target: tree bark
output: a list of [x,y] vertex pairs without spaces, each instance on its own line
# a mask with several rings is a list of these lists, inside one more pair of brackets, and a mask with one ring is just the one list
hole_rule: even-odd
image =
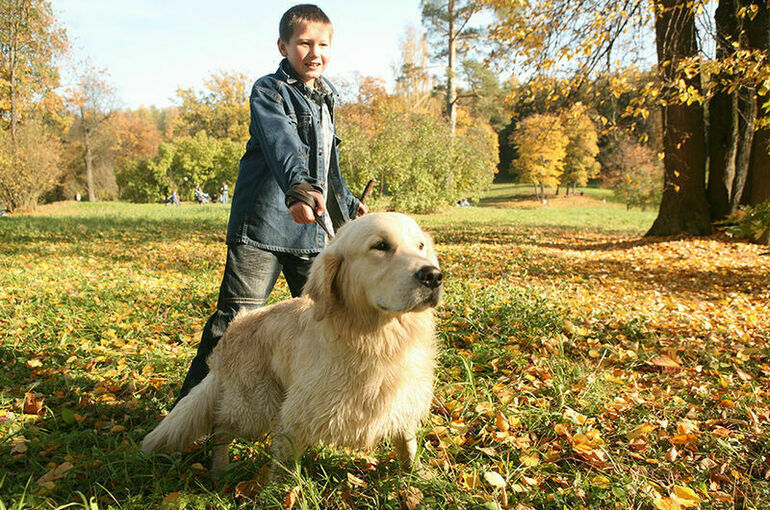
[[[749,205],[756,205],[770,200],[770,128],[765,127],[756,131],[752,146],[752,150],[747,179],[742,202]],[[763,51],[767,54],[770,50],[770,14],[767,3],[763,1],[755,0],[754,4],[758,6],[758,11],[754,18],[748,21],[748,37],[751,48]],[[768,118],[768,113],[762,110],[761,105],[768,100],[768,96],[757,96],[757,116],[760,120]]]
[[704,115],[703,107],[696,102],[690,105],[679,102],[665,93],[677,80],[682,79],[690,86],[700,89],[700,76],[690,80],[678,69],[681,59],[697,54],[695,19],[691,5],[685,0],[660,0],[656,5],[656,39],[659,67],[667,103],[662,107],[664,159],[664,189],[658,216],[647,235],[652,236],[661,236],[685,233],[704,235],[711,233],[711,227],[705,187],[705,167],[706,157]]
[[[708,196],[712,221],[721,220],[736,211],[742,196],[749,171],[754,133],[754,122],[757,114],[756,99],[756,92],[753,87],[741,86],[731,93],[725,90],[736,78],[725,72],[714,77],[720,88],[709,103],[709,163]],[[720,0],[715,13],[715,21],[717,33],[717,60],[726,59],[735,53],[735,43],[739,43],[742,48],[748,46],[748,41],[743,24],[738,15],[738,10],[746,4],[745,0]]]
[[84,160],[86,172],[86,176],[88,199],[89,202],[94,202],[96,199],[93,172],[93,158],[90,141],[89,133],[90,129],[88,126],[83,106],[80,107],[81,113],[81,118],[84,140],[83,138],[85,151],[84,154]]
[[447,88],[447,110],[452,136],[454,136],[456,131],[456,106],[457,101],[456,82],[456,63],[457,43],[455,29],[455,23],[454,0],[448,0],[448,65]]

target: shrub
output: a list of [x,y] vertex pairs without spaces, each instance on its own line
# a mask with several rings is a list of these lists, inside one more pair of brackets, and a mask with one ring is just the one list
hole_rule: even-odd
[[747,206],[740,209],[728,218],[727,222],[733,223],[727,229],[727,233],[736,237],[749,239],[754,242],[766,245],[770,244],[770,202],[765,202],[753,207]]

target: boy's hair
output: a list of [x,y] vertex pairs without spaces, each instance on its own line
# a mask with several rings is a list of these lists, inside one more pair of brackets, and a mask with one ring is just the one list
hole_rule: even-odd
[[313,4],[300,4],[290,8],[284,13],[279,24],[279,36],[283,41],[288,42],[291,38],[295,29],[299,24],[304,23],[315,22],[325,24],[331,26],[331,21],[323,11],[317,6]]

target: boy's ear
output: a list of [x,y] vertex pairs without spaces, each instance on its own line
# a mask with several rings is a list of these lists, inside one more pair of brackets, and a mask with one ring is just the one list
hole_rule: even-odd
[[283,57],[287,57],[287,52],[285,43],[280,37],[277,41],[278,48],[280,53]]

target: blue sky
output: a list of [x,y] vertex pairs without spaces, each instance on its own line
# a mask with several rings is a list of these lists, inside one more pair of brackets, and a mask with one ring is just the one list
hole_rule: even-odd
[[[241,71],[253,79],[275,70],[280,59],[276,44],[279,19],[284,11],[299,1],[229,0],[208,1],[192,0],[53,0],[52,4],[60,22],[66,28],[72,47],[71,57],[75,62],[88,58],[95,67],[108,69],[108,80],[116,87],[119,103],[127,109],[142,105],[166,106],[172,104],[178,86],[200,88],[204,79],[216,71]],[[330,0],[317,3],[333,21],[334,32],[332,60],[327,70],[327,76],[353,80],[355,72],[384,79],[390,84],[393,80],[392,66],[399,58],[400,42],[408,25],[420,26],[420,0],[363,1]]]

